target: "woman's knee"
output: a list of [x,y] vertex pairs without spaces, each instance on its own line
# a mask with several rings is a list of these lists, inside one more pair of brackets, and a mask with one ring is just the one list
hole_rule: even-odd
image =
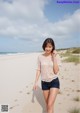
[[47,109],[52,109],[52,108],[54,104],[53,102],[48,102],[47,107]]

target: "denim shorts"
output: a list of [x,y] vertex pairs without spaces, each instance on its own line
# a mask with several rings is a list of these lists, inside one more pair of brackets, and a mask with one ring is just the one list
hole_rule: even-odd
[[51,88],[59,88],[60,90],[60,82],[58,76],[57,78],[52,80],[51,82],[41,81],[42,90],[49,90]]

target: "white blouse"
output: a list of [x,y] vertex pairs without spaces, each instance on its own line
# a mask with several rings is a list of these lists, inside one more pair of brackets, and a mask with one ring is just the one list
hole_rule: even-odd
[[[49,82],[58,77],[58,74],[54,74],[53,67],[54,64],[53,63],[52,56],[51,55],[47,56],[45,56],[42,54],[38,56],[37,63],[37,70],[40,70],[41,74],[41,79],[42,81],[46,81]],[[56,55],[58,65],[61,66],[61,62],[59,54]]]

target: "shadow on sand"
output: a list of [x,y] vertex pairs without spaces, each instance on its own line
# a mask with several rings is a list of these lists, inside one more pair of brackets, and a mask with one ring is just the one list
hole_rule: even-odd
[[43,93],[40,87],[38,86],[37,90],[34,91],[33,89],[32,101],[34,104],[34,97],[35,97],[42,108],[42,113],[47,113],[46,110],[45,101],[44,100]]

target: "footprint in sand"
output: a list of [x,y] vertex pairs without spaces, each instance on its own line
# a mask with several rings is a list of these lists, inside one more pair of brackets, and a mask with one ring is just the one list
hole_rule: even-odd
[[14,107],[15,106],[11,107],[8,109],[13,109]]
[[70,81],[75,82],[75,80],[72,80]]
[[67,94],[68,97],[70,94]]
[[62,94],[61,90],[60,92],[59,90],[58,94]]
[[17,99],[14,100],[15,102],[19,100]]
[[15,107],[20,105],[18,104],[16,105],[15,105],[9,108],[9,109],[13,109]]
[[30,93],[31,92],[27,92],[28,96]]
[[80,90],[77,90],[75,91],[80,92]]
[[60,79],[65,79],[63,77]]
[[57,103],[60,104],[62,103]]
[[72,90],[73,93],[75,90]]
[[28,86],[25,87],[28,88]]
[[19,91],[19,93],[22,93],[22,91]]

